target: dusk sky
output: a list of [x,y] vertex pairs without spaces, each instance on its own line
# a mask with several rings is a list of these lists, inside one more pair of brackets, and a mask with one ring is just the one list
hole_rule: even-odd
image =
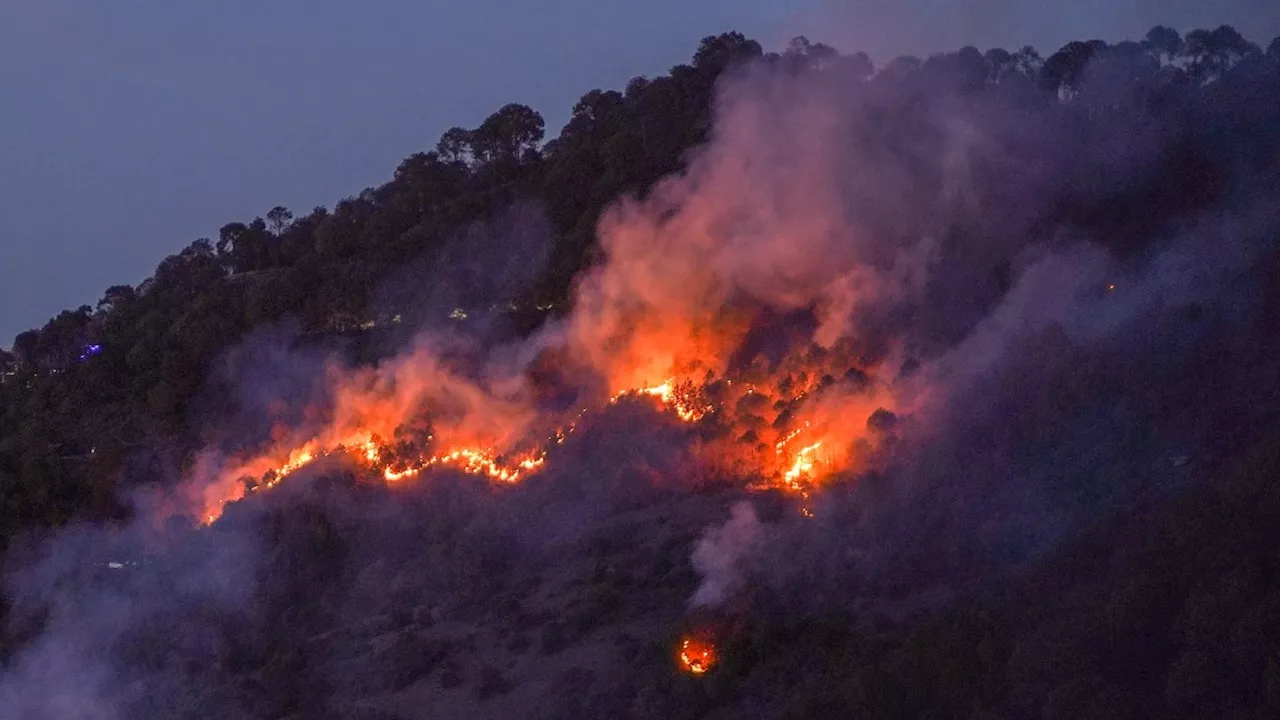
[[432,146],[449,125],[472,127],[505,102],[523,102],[544,113],[549,138],[557,134],[575,100],[589,88],[621,88],[632,76],[659,74],[691,57],[700,37],[736,28],[774,50],[796,33],[881,59],[908,52],[1033,44],[1046,56],[1068,39],[1140,37],[1153,23],[1169,24],[1180,30],[1229,23],[1263,46],[1280,31],[1280,4],[1270,0],[1141,0],[1130,4],[1090,0],[1073,3],[855,0],[554,0],[538,3],[499,1],[376,0],[363,3],[311,0],[180,2],[173,0],[2,0],[0,9],[0,219],[0,347],[65,308],[95,303],[107,286],[143,281],[161,259],[232,220],[247,221],[280,203],[301,214],[388,180],[401,158]]

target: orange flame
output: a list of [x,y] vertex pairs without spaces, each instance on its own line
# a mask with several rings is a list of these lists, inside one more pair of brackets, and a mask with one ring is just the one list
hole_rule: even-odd
[[691,674],[698,675],[704,674],[713,668],[716,664],[718,659],[715,647],[710,643],[696,638],[686,637],[681,642],[678,657],[681,669]]
[[690,398],[681,396],[677,391],[677,386],[674,378],[670,378],[660,385],[621,390],[611,397],[611,402],[615,402],[628,395],[643,395],[656,398],[686,422],[696,422],[715,409],[705,404],[700,405]]
[[[445,451],[427,456],[391,458],[373,433],[359,429],[339,438],[326,448],[318,437],[288,451],[283,461],[273,462],[262,456],[222,473],[221,479],[206,490],[205,508],[201,516],[207,524],[216,521],[225,506],[242,498],[245,494],[272,488],[297,471],[322,458],[343,455],[393,484],[417,477],[434,468],[450,468],[500,483],[515,483],[545,467],[549,447],[564,443],[586,410],[553,432],[538,448],[520,453],[501,453],[495,445],[461,443]],[[771,456],[761,455],[753,461],[770,481],[765,482],[799,494],[807,501],[810,487],[843,467],[835,450],[846,443],[838,442],[839,427],[831,428],[837,418],[833,410],[845,411],[849,405],[841,403],[825,409],[817,408],[814,415],[786,432],[778,431]],[[702,399],[691,383],[678,383],[671,377],[662,383],[617,392],[610,399],[611,404],[629,396],[652,397],[685,422],[694,423],[735,400],[758,398],[762,407],[770,407],[769,399],[781,393],[761,390],[755,383],[724,383],[733,391],[720,407]],[[790,403],[802,402],[813,390],[809,386],[792,394]],[[793,443],[806,435],[808,443],[797,450],[790,449]],[[806,518],[813,515],[807,505],[801,509]]]
[[[583,408],[556,424],[551,418],[541,418],[521,396],[519,384],[499,392],[448,375],[429,358],[421,359],[434,383],[417,375],[422,369],[403,361],[380,374],[334,374],[338,385],[333,421],[318,433],[289,447],[286,430],[273,435],[280,444],[262,455],[230,467],[213,466],[200,473],[198,516],[207,524],[216,521],[225,506],[249,494],[272,488],[306,466],[327,457],[343,457],[389,484],[401,483],[434,469],[452,469],[502,484],[515,483],[545,468],[550,447],[565,443],[589,409]],[[644,383],[612,394],[609,404],[627,397],[650,397],[682,421],[693,424],[714,416],[718,428],[700,452],[732,477],[757,478],[754,488],[774,487],[796,493],[807,502],[809,492],[825,479],[853,467],[871,435],[864,423],[883,403],[892,405],[892,398],[862,385],[843,387],[830,378],[852,372],[838,352],[792,358],[766,374],[754,368],[745,376],[716,381],[711,371],[700,385],[674,374],[657,384]],[[423,447],[409,443],[384,444],[382,437],[395,437],[407,422]],[[527,442],[537,422],[551,427],[542,442]],[[418,417],[431,417],[431,424],[411,422]],[[801,512],[813,516],[807,505]]]
[[810,477],[815,468],[814,452],[821,448],[823,442],[817,442],[803,448],[796,454],[793,462],[788,470],[783,475],[785,483],[790,487],[796,487],[802,479]]
[[[289,451],[286,461],[274,466],[263,457],[244,464],[225,474],[221,484],[227,491],[208,500],[202,518],[209,525],[219,518],[225,505],[243,498],[246,492],[256,492],[274,487],[287,477],[317,460],[344,452],[353,461],[378,472],[388,484],[413,478],[430,469],[448,467],[503,483],[515,483],[528,474],[541,470],[545,464],[547,451],[545,446],[531,452],[509,457],[502,456],[492,447],[457,447],[443,453],[401,461],[398,465],[387,460],[374,435],[368,432],[360,431],[327,449],[319,450],[314,440]],[[638,394],[657,398],[685,421],[695,422],[704,415],[699,409],[681,402],[673,393],[673,381],[669,380],[661,385],[623,391],[615,394],[609,401],[615,402],[625,396]],[[576,426],[573,421],[555,431],[545,445],[562,444]],[[226,477],[249,478],[250,485],[226,483]],[[262,477],[261,482],[255,482],[254,477]]]

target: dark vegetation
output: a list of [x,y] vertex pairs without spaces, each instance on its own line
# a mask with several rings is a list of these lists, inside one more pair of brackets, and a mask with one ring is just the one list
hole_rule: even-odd
[[[1072,42],[1044,60],[1031,48],[900,58],[877,71],[867,59],[799,39],[778,55],[735,33],[705,39],[691,62],[655,79],[635,78],[622,92],[593,90],[582,97],[559,136],[545,143],[542,117],[523,105],[504,106],[475,129],[451,128],[433,151],[408,156],[388,183],[302,216],[279,207],[248,223],[235,222],[166,259],[142,285],[109,287],[97,305],[63,312],[39,329],[20,334],[0,362],[0,540],[7,544],[21,531],[127,518],[127,492],[141,484],[172,482],[201,445],[226,441],[222,419],[235,412],[213,371],[221,355],[252,332],[284,323],[298,340],[342,338],[373,345],[439,319],[439,308],[396,303],[373,292],[411,267],[429,268],[473,227],[526,200],[545,209],[553,242],[541,280],[515,297],[459,296],[458,305],[473,313],[509,300],[511,332],[526,332],[567,305],[573,278],[595,259],[594,228],[604,206],[624,193],[644,194],[708,137],[717,79],[754,59],[793,73],[832,72],[891,91],[879,142],[887,153],[914,153],[900,134],[931,105],[992,95],[1089,143],[1095,126],[1135,116],[1159,119],[1169,130],[1161,172],[1135,179],[1106,167],[1074,166],[1037,225],[1079,229],[1121,256],[1138,257],[1182,220],[1214,209],[1230,191],[1280,198],[1280,38],[1261,50],[1227,27],[1186,34],[1156,27],[1139,43]],[[719,671],[700,680],[672,673],[669,640],[639,633],[610,634],[632,671],[611,695],[591,695],[589,671],[566,672],[561,680],[575,716],[1051,718],[1280,717],[1280,424],[1272,412],[1245,417],[1211,464],[1197,466],[1189,489],[1170,500],[1124,510],[996,591],[908,621],[767,612],[729,643]],[[267,522],[279,544],[261,572],[278,580],[256,615],[258,624],[217,659],[220,670],[248,678],[224,692],[250,701],[256,716],[322,716],[318,684],[354,697],[402,690],[422,678],[489,700],[518,690],[514,674],[468,657],[466,638],[442,629],[414,586],[365,599],[376,626],[336,628],[337,608],[311,590],[332,584],[357,532],[322,512],[302,509]],[[584,581],[573,604],[547,616],[521,603],[525,579],[496,582],[514,571],[505,538],[463,537],[444,519],[433,536],[372,545],[429,549],[448,584],[474,599],[506,592],[508,603],[492,602],[509,633],[499,641],[514,657],[553,657],[647,603],[677,613],[695,582],[686,564],[690,537],[667,541],[649,558],[621,552]],[[1264,320],[1280,328],[1280,251],[1273,249],[1257,285],[1265,295]],[[336,687],[308,662],[317,642],[329,664],[360,656]],[[174,656],[144,656],[158,641],[136,640],[135,666],[163,665]],[[25,639],[20,627],[6,635],[0,651],[11,654]],[[394,586],[395,570],[377,566],[368,572],[386,580],[361,587]],[[1087,71],[1112,81],[1084,87]],[[387,639],[388,632],[408,627],[422,632]],[[168,695],[150,697],[159,713]]]

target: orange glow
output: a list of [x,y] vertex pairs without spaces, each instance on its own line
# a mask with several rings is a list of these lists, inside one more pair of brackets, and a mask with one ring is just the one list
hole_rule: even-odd
[[814,471],[815,463],[813,455],[822,445],[821,441],[800,449],[795,455],[795,458],[789,469],[784,472],[784,481],[790,487],[796,486],[802,478],[809,478]]
[[[927,393],[931,372],[902,373],[913,346],[883,323],[897,314],[883,312],[923,301],[937,246],[932,239],[886,245],[851,213],[842,193],[845,165],[832,162],[821,132],[802,131],[781,145],[769,115],[753,111],[719,115],[716,138],[687,168],[638,195],[621,198],[601,213],[594,230],[593,262],[574,276],[566,313],[531,335],[488,354],[478,345],[457,353],[457,338],[423,332],[406,353],[357,370],[336,362],[316,382],[317,403],[294,414],[277,402],[269,439],[231,460],[210,450],[184,480],[185,511],[207,521],[215,521],[227,504],[279,483],[302,468],[330,456],[353,462],[381,483],[404,483],[447,467],[496,483],[516,483],[556,462],[552,448],[566,444],[584,416],[626,396],[652,400],[691,426],[684,438],[700,466],[687,477],[805,494],[886,458],[894,422],[867,424],[877,410],[907,414]],[[561,409],[560,398],[591,394],[572,410]]]
[[695,638],[687,637],[682,640],[679,650],[678,659],[682,670],[691,674],[698,675],[704,674],[713,668],[718,660],[715,647],[711,643]]
[[678,387],[674,379],[669,379],[659,385],[643,387],[636,389],[628,389],[617,392],[611,397],[611,403],[629,395],[643,395],[653,397],[658,399],[684,421],[689,422],[696,422],[715,409],[709,405],[696,403],[696,399],[682,396],[678,391]]
[[[732,442],[742,430],[733,430],[730,439],[711,443],[708,451],[723,458],[738,458],[728,464],[763,480],[761,487],[777,487],[808,498],[808,491],[826,478],[851,467],[850,447],[853,440],[867,435],[865,428],[849,423],[847,418],[867,418],[878,406],[876,397],[852,398],[835,393],[834,399],[825,402],[811,381],[799,386],[787,382],[792,377],[813,378],[823,369],[794,370],[766,385],[743,382],[724,381],[719,404],[706,400],[705,388],[671,378],[659,384],[615,392],[608,402],[639,396],[654,398],[681,420],[696,424],[714,411],[733,426],[754,427],[761,446],[772,450],[764,453]],[[366,428],[322,433],[282,453],[276,461],[266,454],[225,470],[204,488],[203,511],[198,515],[208,524],[217,520],[224,506],[249,494],[274,487],[295,472],[323,458],[342,456],[391,485],[413,479],[432,469],[449,468],[504,484],[514,483],[546,467],[548,447],[564,443],[588,410],[583,409],[543,440],[520,452],[503,451],[499,442],[468,442],[463,428],[441,427],[424,439],[436,446],[437,436],[456,439],[443,451],[431,454],[398,451],[380,441],[380,435]],[[371,409],[356,413],[351,425],[365,417],[371,426],[394,437],[397,424],[372,415]],[[791,427],[774,430],[783,407],[794,407],[802,411]],[[807,505],[801,511],[808,518],[813,516]]]
[[[654,344],[651,352],[624,350],[603,368],[617,380],[637,378],[658,368],[662,382],[640,380],[593,404],[566,413],[550,414],[538,410],[531,388],[521,374],[483,381],[452,374],[426,349],[372,368],[329,370],[332,400],[324,414],[309,408],[303,423],[318,428],[305,433],[278,422],[272,429],[270,447],[238,463],[224,463],[213,455],[189,477],[190,512],[208,524],[217,520],[226,505],[275,486],[298,471],[325,458],[343,459],[389,485],[405,483],[434,470],[452,469],[498,484],[516,483],[546,468],[550,448],[565,444],[588,414],[625,398],[649,398],[683,422],[713,430],[689,436],[710,475],[756,488],[782,489],[802,499],[833,478],[864,467],[882,437],[868,428],[868,419],[880,408],[895,408],[899,403],[877,366],[866,366],[853,345],[837,345],[830,349],[808,346],[771,365],[759,358],[745,368],[725,373],[724,362],[751,324],[733,313],[719,313],[684,322],[638,326]],[[806,501],[803,514],[812,516]]]

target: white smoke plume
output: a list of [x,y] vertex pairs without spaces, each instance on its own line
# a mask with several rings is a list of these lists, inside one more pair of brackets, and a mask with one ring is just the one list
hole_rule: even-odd
[[692,555],[692,563],[695,569],[703,578],[690,603],[692,607],[717,606],[733,596],[745,583],[747,570],[746,561],[754,555],[760,545],[765,541],[768,530],[759,520],[753,505],[745,501],[734,504],[730,517],[724,524],[708,528],[697,544]]

